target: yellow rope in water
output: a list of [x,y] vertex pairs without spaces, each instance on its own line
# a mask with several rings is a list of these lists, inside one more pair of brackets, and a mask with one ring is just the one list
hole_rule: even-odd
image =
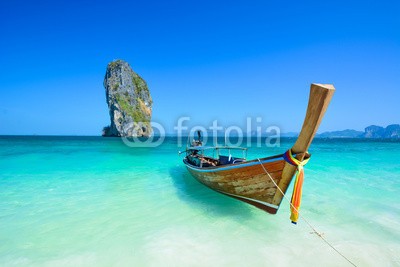
[[357,267],[358,266],[354,263],[339,251],[327,240],[324,238],[322,233],[318,232],[314,226],[301,214],[286,196],[285,194],[279,187],[266,169],[258,157],[258,161],[260,162],[261,166],[265,172],[269,177],[273,183],[277,188],[283,196],[285,200],[289,203],[292,209],[295,209],[301,219],[303,219],[306,223],[318,237],[319,237],[329,246],[342,257],[349,263],[353,266]]

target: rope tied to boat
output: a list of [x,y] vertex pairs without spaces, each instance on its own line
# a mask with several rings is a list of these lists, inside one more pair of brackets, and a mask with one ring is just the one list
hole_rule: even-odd
[[308,162],[310,158],[309,154],[306,152],[308,156],[307,158],[301,161],[294,157],[292,153],[291,149],[290,149],[283,154],[283,157],[287,163],[288,162],[291,165],[297,167],[296,176],[292,195],[291,202],[290,211],[291,209],[291,214],[290,218],[293,224],[297,224],[298,219],[299,215],[299,211],[301,203],[302,192],[302,188],[304,179],[304,167]]
[[[274,180],[269,172],[268,172],[259,158],[257,158],[260,164],[264,171],[270,179],[272,182],[280,192],[285,200],[289,202],[291,209],[295,209],[297,213],[306,223],[312,230],[312,233],[316,234],[321,239],[337,253],[343,258],[350,264],[353,266],[357,267],[358,266],[354,263],[337,249],[323,236],[323,233],[319,232],[301,213],[297,210],[289,200],[286,195],[283,191]],[[303,166],[308,162],[309,156],[306,160],[307,162],[303,163],[302,167]]]

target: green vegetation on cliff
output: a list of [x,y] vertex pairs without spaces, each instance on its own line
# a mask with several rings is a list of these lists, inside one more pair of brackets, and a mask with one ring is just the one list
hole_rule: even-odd
[[149,99],[149,103],[148,103],[151,107],[152,103],[152,100],[146,83],[140,76],[136,74],[132,74],[132,82],[135,86],[135,93],[139,98],[139,99],[145,96]]
[[150,122],[148,121],[150,120],[143,115],[147,112],[143,110],[140,104],[134,106],[130,104],[131,100],[130,100],[129,96],[118,94],[116,94],[116,98],[119,105],[122,111],[123,111],[128,115],[132,117],[135,122]]

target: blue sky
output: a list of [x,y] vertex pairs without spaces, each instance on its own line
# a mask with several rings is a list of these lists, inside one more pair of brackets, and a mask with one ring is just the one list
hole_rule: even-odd
[[106,64],[114,59],[124,59],[147,81],[154,101],[153,120],[162,123],[170,132],[180,116],[190,116],[192,124],[208,126],[216,119],[227,126],[235,124],[244,126],[247,116],[261,116],[265,125],[279,125],[284,132],[299,130],[303,121],[310,82],[333,83],[337,91],[319,131],[336,130],[350,128],[360,130],[371,124],[386,125],[399,122],[400,74],[400,6],[397,1],[158,1],[17,1],[0,2],[0,52],[0,134],[98,135],[109,120],[103,85]]

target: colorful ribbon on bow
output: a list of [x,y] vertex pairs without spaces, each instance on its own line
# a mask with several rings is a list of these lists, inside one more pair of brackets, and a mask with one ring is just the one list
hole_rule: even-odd
[[299,214],[298,212],[300,207],[301,201],[302,191],[302,187],[304,179],[304,170],[303,166],[306,165],[310,158],[305,159],[301,161],[295,158],[292,154],[291,150],[290,149],[284,153],[283,157],[285,161],[292,165],[297,167],[297,169],[295,181],[291,200],[291,214],[290,218],[293,224],[297,224],[298,216],[299,218]]

